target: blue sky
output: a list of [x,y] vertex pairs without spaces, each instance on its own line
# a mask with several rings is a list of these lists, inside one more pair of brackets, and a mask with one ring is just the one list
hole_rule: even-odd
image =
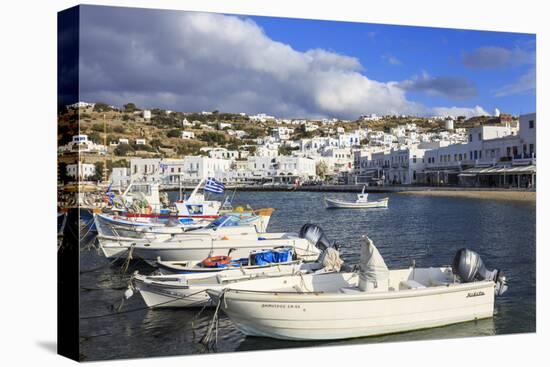
[[[491,113],[496,109],[516,114],[536,111],[534,84],[526,90],[516,92],[502,93],[502,88],[520,83],[522,77],[530,72],[535,66],[535,34],[528,34],[407,26],[281,18],[263,17],[250,17],[262,27],[270,38],[290,45],[297,50],[304,51],[314,48],[322,48],[341,54],[357,57],[364,68],[362,72],[370,78],[386,82],[403,80],[426,73],[433,77],[447,77],[458,78],[471,82],[472,92],[453,97],[437,94],[429,94],[419,91],[409,91],[409,98],[430,107],[452,104],[480,105]],[[490,48],[496,52],[477,64],[467,63],[478,50]],[[503,50],[511,51],[511,59],[518,57],[514,53],[520,53],[525,59],[505,62],[497,57],[506,55]]]
[[492,114],[495,108],[515,114],[535,111],[535,35],[296,19],[242,16],[193,12],[97,6],[80,6],[80,64],[79,68],[81,100],[119,105],[132,102],[143,108],[157,107],[184,112],[221,110],[225,112],[266,113],[282,117],[331,117],[354,119],[363,114],[466,115]]

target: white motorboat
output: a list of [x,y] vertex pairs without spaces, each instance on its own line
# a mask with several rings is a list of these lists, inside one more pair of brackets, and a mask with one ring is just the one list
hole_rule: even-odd
[[[177,234],[192,229],[205,227],[214,220],[210,219],[174,218],[150,218],[145,221],[114,214],[98,213],[94,215],[94,223],[99,236],[112,236],[136,238],[143,238],[148,236],[148,234]],[[224,214],[238,217],[242,222],[255,226],[259,232],[266,232],[272,214],[274,210],[271,208],[263,208],[251,211],[228,212]],[[150,236],[147,238],[155,238]]]
[[211,273],[211,274],[233,269],[245,269],[279,263],[287,263],[295,259],[294,253],[292,248],[282,247],[273,249],[264,249],[251,252],[247,258],[236,258],[230,257],[231,251],[225,256],[221,256],[212,258],[208,258],[202,261],[165,261],[158,258],[155,264],[161,274],[181,274],[200,273],[204,274]]
[[[134,226],[125,223],[122,219],[102,214],[97,214],[94,218],[98,234],[97,238],[100,249],[107,258],[116,258],[124,256],[130,247],[139,244],[161,243],[165,241],[178,239],[181,236],[189,234],[198,235],[208,233],[214,233],[221,234],[227,231],[227,227],[246,227],[250,231],[261,233],[266,230],[273,209],[263,209],[252,213],[247,212],[243,213],[238,213],[226,214],[218,218],[212,222],[206,223],[199,227],[191,227],[172,223],[174,222],[162,223],[153,223]],[[200,258],[192,258],[186,260],[201,260],[208,256]]]
[[389,198],[387,197],[374,201],[368,201],[368,195],[365,191],[365,186],[360,194],[357,194],[357,198],[355,202],[345,201],[332,198],[324,198],[327,208],[332,209],[337,208],[356,209],[379,208],[387,208],[388,204]]
[[335,247],[328,248],[320,244],[319,246],[324,248],[322,256],[315,262],[306,262],[291,259],[292,249],[283,249],[279,253],[276,249],[271,253],[288,254],[278,258],[278,260],[286,260],[278,263],[276,258],[269,256],[270,252],[265,250],[251,253],[249,259],[251,265],[222,269],[215,273],[198,273],[146,276],[135,273],[124,296],[130,297],[135,291],[139,291],[144,301],[148,307],[158,308],[171,307],[197,307],[207,305],[213,305],[206,291],[210,290],[222,290],[237,283],[257,279],[278,277],[293,274],[305,274],[313,272],[320,273],[339,271],[343,264]]
[[236,258],[247,257],[253,250],[270,249],[280,247],[292,247],[297,257],[306,261],[313,261],[317,259],[320,253],[314,242],[293,233],[258,233],[255,227],[250,225],[242,225],[234,216],[227,216],[224,221],[220,223],[214,222],[210,225],[202,229],[191,230],[162,241],[138,241],[125,244],[132,247],[129,251],[133,251],[133,255],[153,264],[159,258],[169,261],[201,261],[206,258],[216,256],[225,256],[231,251],[232,256]]
[[211,289],[207,292],[229,317],[237,328],[246,335],[268,337],[289,340],[306,340],[339,339],[372,336],[435,327],[493,317],[495,295],[500,295],[507,289],[504,276],[497,270],[487,272],[478,254],[464,248],[456,254],[452,267],[422,268],[411,267],[406,269],[388,270],[382,258],[370,240],[366,237],[361,252],[361,263],[359,272],[295,275],[235,283],[222,290]]
[[135,291],[139,292],[147,306],[153,308],[163,308],[200,307],[211,304],[211,300],[206,291],[211,289],[216,290],[221,290],[228,286],[238,282],[269,277],[269,278],[298,273],[305,273],[321,269],[321,264],[313,262],[305,263],[299,260],[281,264],[271,264],[259,266],[255,266],[239,269],[231,269],[211,274],[196,273],[172,275],[153,275],[149,276],[134,274],[132,278],[128,297]]

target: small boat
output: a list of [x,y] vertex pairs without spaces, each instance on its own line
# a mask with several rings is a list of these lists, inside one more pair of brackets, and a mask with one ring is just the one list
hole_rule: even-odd
[[293,249],[289,247],[280,247],[282,248],[266,249],[252,251],[249,257],[245,258],[232,259],[230,256],[233,249],[229,251],[227,256],[220,256],[216,258],[208,258],[202,261],[163,261],[159,258],[155,264],[160,272],[164,274],[215,273],[227,270],[236,269],[252,269],[275,264],[287,263],[295,259]]
[[235,326],[247,336],[258,336],[289,340],[308,340],[341,339],[388,334],[442,326],[493,317],[495,296],[505,292],[507,287],[505,278],[499,270],[488,271],[477,253],[466,249],[459,250],[454,257],[453,265],[433,268],[418,268],[414,266],[404,269],[388,270],[383,259],[371,240],[365,237],[361,252],[360,271],[317,274],[303,274],[235,283],[224,289],[211,289],[207,291],[210,296],[229,317]]
[[374,201],[368,201],[368,195],[365,191],[365,186],[364,186],[361,193],[357,195],[357,200],[354,202],[345,201],[331,198],[324,198],[327,208],[331,209],[338,208],[355,209],[378,208],[387,208],[388,204],[389,198],[387,197]]
[[170,261],[201,261],[206,258],[214,256],[224,256],[231,250],[234,257],[238,258],[247,257],[253,250],[271,249],[285,246],[292,247],[297,257],[305,261],[315,261],[321,252],[314,243],[307,238],[295,233],[288,233],[284,232],[278,233],[259,233],[255,226],[241,223],[237,217],[231,215],[227,215],[213,222],[205,228],[190,230],[166,239],[154,241],[140,240],[131,240],[125,243],[134,256],[154,265],[158,258]]
[[[153,275],[147,276],[136,273],[132,276],[128,289],[125,293],[126,298],[131,297],[135,292],[139,292],[147,306],[152,308],[179,307],[201,307],[207,305],[213,305],[206,290],[221,290],[244,281],[255,279],[271,278],[294,274],[302,274],[338,271],[343,265],[336,250],[332,248],[324,248],[323,256],[319,258],[317,262],[304,262],[287,257],[281,262],[275,262],[273,258],[267,255],[271,252],[261,251],[251,253],[250,258],[252,265],[226,268],[213,273],[205,272],[171,275]],[[291,254],[292,249],[282,249],[280,253]]]
[[[125,255],[129,248],[139,244],[143,244],[149,247],[151,243],[162,243],[170,240],[174,241],[181,237],[199,239],[200,234],[204,236],[227,233],[229,227],[242,227],[257,234],[264,232],[268,223],[273,209],[264,209],[254,213],[238,213],[226,214],[208,223],[204,223],[200,226],[189,226],[170,223],[153,223],[134,226],[125,224],[123,219],[103,214],[97,214],[94,218],[98,233],[97,238],[100,249],[107,258],[117,258]],[[207,254],[199,258],[179,259],[167,259],[170,260],[200,260],[208,256]],[[186,235],[193,235],[192,238]]]

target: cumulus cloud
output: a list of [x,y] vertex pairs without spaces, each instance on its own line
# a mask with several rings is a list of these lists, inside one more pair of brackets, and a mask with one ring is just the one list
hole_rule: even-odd
[[464,116],[467,118],[475,116],[489,116],[490,114],[480,106],[476,106],[472,108],[466,107],[437,107],[433,108],[434,115],[441,116]]
[[495,69],[531,63],[535,63],[535,52],[517,48],[510,49],[501,47],[491,46],[487,46],[485,47],[481,47],[470,53],[464,54],[462,61],[465,66],[472,69]]
[[369,78],[362,73],[362,66],[357,58],[319,49],[300,52],[286,44],[270,39],[258,25],[248,18],[205,13],[83,6],[81,13],[81,59],[80,63],[81,99],[120,105],[132,101],[143,107],[158,107],[182,111],[218,110],[232,112],[256,113],[261,112],[287,117],[307,116],[312,117],[330,116],[345,118],[355,118],[364,113],[391,114],[431,114],[431,109],[407,99],[405,87],[396,82],[381,82]]
[[477,89],[474,83],[470,79],[444,76],[431,76],[425,72],[419,76],[415,76],[411,79],[400,82],[399,86],[407,91],[413,91],[427,93],[425,94],[436,96],[444,96],[453,99],[464,99],[477,96]]

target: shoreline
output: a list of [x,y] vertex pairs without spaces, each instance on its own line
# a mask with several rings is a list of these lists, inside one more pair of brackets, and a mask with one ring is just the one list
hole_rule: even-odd
[[451,197],[475,199],[490,200],[501,200],[512,201],[531,202],[536,203],[536,191],[520,191],[498,190],[499,191],[491,190],[472,190],[464,189],[462,190],[436,190],[414,191],[403,191],[398,193],[402,195],[411,195],[435,197]]
[[[465,187],[441,187],[419,186],[371,186],[365,188],[367,193],[377,194],[392,193],[403,195],[412,195],[432,197],[451,197],[490,200],[500,200],[530,202],[536,202],[536,190],[530,190],[495,188]],[[359,193],[363,190],[363,185],[325,185],[321,186],[302,186],[295,189],[286,187],[268,186],[251,186],[229,187],[225,190],[247,191],[288,192],[314,192],[335,193],[342,192]],[[178,191],[174,188],[161,188],[161,191]],[[193,188],[187,187],[186,191]]]

